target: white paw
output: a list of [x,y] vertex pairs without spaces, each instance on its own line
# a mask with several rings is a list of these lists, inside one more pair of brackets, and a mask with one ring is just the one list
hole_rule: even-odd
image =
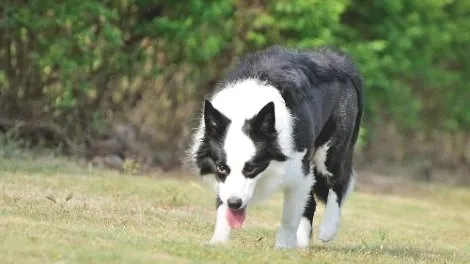
[[312,226],[307,218],[303,217],[302,216],[297,232],[297,247],[300,248],[305,248],[309,246],[310,238],[312,227]]
[[325,216],[322,221],[319,232],[319,239],[323,242],[328,242],[332,240],[335,236],[339,228],[340,222],[340,214],[339,210],[335,212]]
[[325,210],[320,228],[319,239],[324,242],[327,242],[332,240],[336,234],[339,227],[340,221],[340,215],[341,215],[336,193],[330,188],[328,196]]
[[320,228],[320,230],[319,239],[323,242],[328,242],[332,240],[335,236],[338,228],[336,227],[329,226],[325,227],[321,226],[324,228]]
[[218,237],[213,236],[207,243],[206,241],[206,244],[211,245],[219,245],[226,244],[228,243],[228,239],[222,239]]
[[310,239],[309,237],[305,238],[306,237],[298,237],[297,242],[297,247],[300,248],[307,248],[309,247]]
[[276,248],[281,249],[288,249],[295,248],[297,245],[297,239],[296,230],[289,230],[282,227],[280,227],[278,231],[277,237],[276,240]]

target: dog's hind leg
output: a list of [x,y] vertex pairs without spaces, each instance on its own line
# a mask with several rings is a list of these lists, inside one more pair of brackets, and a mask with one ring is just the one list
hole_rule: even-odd
[[332,241],[337,232],[340,224],[341,214],[341,207],[349,194],[351,193],[354,187],[355,181],[355,176],[351,169],[347,184],[343,184],[340,182],[333,183],[328,190],[328,193],[326,201],[326,205],[320,228],[319,239],[324,242]]
[[314,189],[316,184],[316,178],[315,171],[312,165],[310,152],[307,152],[302,161],[303,165],[303,169],[306,177],[313,179],[310,190],[309,194],[308,194],[302,217],[301,218],[297,231],[297,247],[302,248],[308,247],[311,238],[314,221],[314,216],[316,209],[316,202],[314,193]]
[[327,202],[321,224],[320,229],[319,239],[324,242],[327,242],[333,239],[336,234],[339,227],[341,214],[340,209],[340,204],[337,193],[334,188],[330,188],[328,192]]
[[313,186],[312,186],[309,197],[307,198],[307,202],[301,219],[297,231],[297,246],[300,248],[304,248],[309,246],[310,239],[312,234],[312,231],[314,223],[314,216],[316,209],[316,201],[314,195]]
[[226,218],[226,214],[227,206],[223,204],[219,197],[220,196],[217,196],[216,201],[217,215],[216,222],[213,235],[209,243],[212,244],[222,244],[227,243],[230,237],[231,229],[231,228],[228,223]]
[[351,134],[346,133],[343,129],[332,132],[332,136],[321,145],[316,148],[313,159],[315,167],[316,180],[315,193],[320,199],[326,203],[325,209],[320,227],[319,239],[324,242],[332,240],[336,234],[340,224],[341,212],[341,206],[343,201],[343,197],[347,194],[348,186],[352,186],[353,182],[350,184],[352,177],[351,169],[352,163],[352,149],[350,143]]
[[319,239],[324,242],[332,241],[339,228],[341,217],[341,206],[343,205],[344,199],[352,190],[354,185],[354,175],[352,171],[352,162],[355,140],[356,129],[355,119],[350,115],[344,115],[344,113],[352,113],[354,110],[350,104],[345,103],[341,105],[335,118],[332,117],[326,124],[315,143],[316,147],[313,160],[315,168],[318,173],[317,179],[318,187],[319,196],[326,200],[326,205],[319,231]]

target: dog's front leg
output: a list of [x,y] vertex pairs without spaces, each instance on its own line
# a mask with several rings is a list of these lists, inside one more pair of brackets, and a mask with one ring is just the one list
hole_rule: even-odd
[[306,202],[306,198],[309,193],[310,185],[299,185],[299,186],[284,188],[284,198],[282,215],[281,222],[278,232],[276,242],[276,248],[295,248],[297,245],[297,231],[303,211],[305,207]]
[[217,215],[216,222],[213,235],[210,241],[211,244],[222,244],[227,243],[230,237],[231,228],[228,223],[226,215],[227,205],[223,204],[219,197],[217,197],[216,205],[217,209]]

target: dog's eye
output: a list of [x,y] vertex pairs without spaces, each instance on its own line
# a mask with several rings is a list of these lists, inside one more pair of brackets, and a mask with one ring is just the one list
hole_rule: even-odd
[[230,172],[230,169],[224,164],[220,163],[215,166],[215,170],[216,178],[220,181],[224,182],[225,180],[225,179]]
[[225,165],[221,164],[217,164],[216,167],[217,173],[220,174],[228,174],[227,171],[228,173],[228,169]]
[[243,174],[247,176],[253,175],[256,171],[257,170],[257,166],[251,163],[246,163],[243,169]]

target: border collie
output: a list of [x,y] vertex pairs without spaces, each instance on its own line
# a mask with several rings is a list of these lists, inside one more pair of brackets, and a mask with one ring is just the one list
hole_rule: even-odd
[[354,146],[358,136],[362,113],[362,81],[352,61],[344,53],[325,48],[306,51],[298,51],[275,46],[244,56],[237,65],[217,86],[211,98],[205,99],[200,124],[194,135],[194,141],[190,150],[190,157],[198,174],[213,187],[216,194],[217,217],[211,243],[227,243],[232,229],[242,227],[247,213],[252,204],[266,198],[277,189],[283,190],[283,207],[281,220],[276,239],[276,248],[307,247],[312,233],[313,219],[317,203],[315,199],[327,204],[319,231],[319,240],[326,242],[332,240],[337,232],[340,222],[340,209],[348,195],[354,187],[355,177],[352,164]]

